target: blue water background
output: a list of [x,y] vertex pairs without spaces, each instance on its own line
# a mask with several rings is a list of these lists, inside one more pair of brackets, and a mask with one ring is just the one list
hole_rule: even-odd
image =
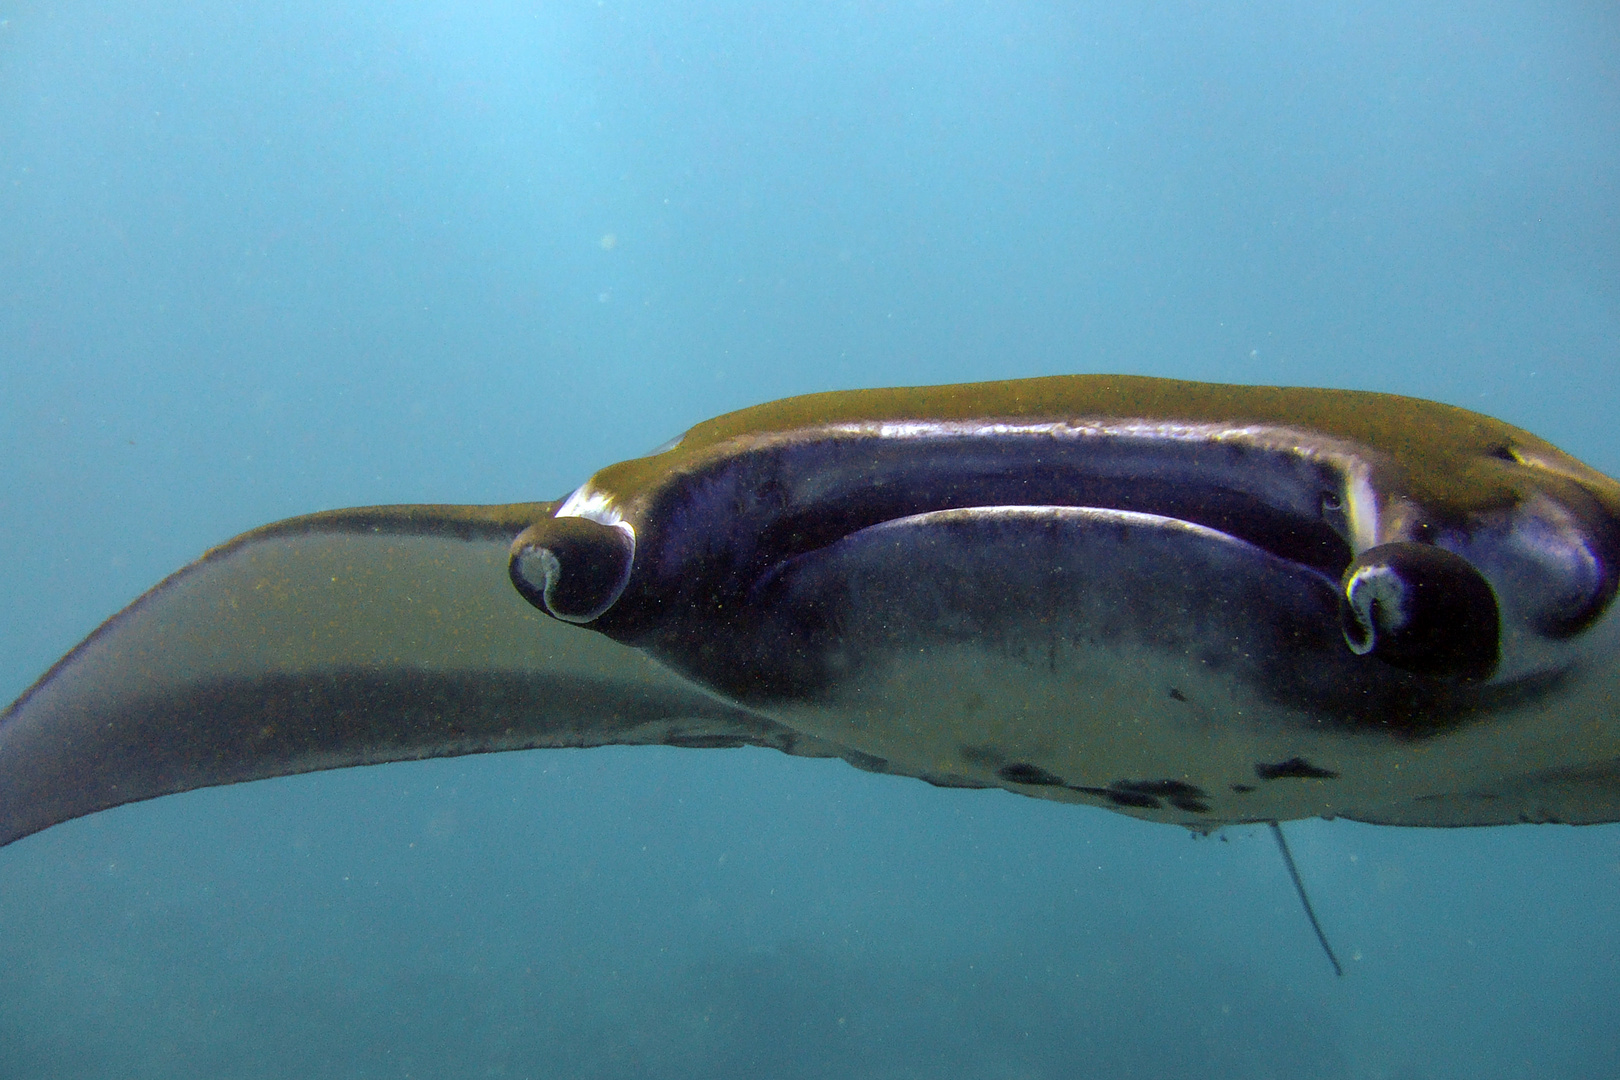
[[[0,2],[0,697],[8,700],[104,618],[210,545],[258,523],[326,507],[393,502],[498,502],[547,498],[711,415],[782,395],[838,388],[1098,371],[1401,391],[1480,409],[1535,430],[1611,474],[1620,474],[1620,14],[1611,3],[297,3],[182,5]],[[1349,973],[1331,977],[1264,831],[1229,828],[1218,839],[998,792],[947,791],[766,751],[605,750],[528,753],[351,770],[175,796],[69,823],[0,851],[0,1078],[1024,1078],[1570,1078],[1620,1075],[1620,832],[1617,827],[1418,831],[1315,822],[1290,827],[1299,862]]]

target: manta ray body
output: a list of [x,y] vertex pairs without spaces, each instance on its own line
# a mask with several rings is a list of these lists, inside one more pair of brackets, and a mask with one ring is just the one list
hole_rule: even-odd
[[563,500],[491,506],[392,506],[330,511],[264,526],[212,550],[110,619],[0,716],[0,844],[111,806],[195,788],[320,769],[499,750],[615,744],[772,748],[955,787],[995,787],[1195,828],[1320,816],[1431,826],[1620,821],[1620,485],[1525,431],[1463,409],[1385,394],[1075,375],[1000,383],[817,394],[763,405],[707,421],[657,453],[603,469]]

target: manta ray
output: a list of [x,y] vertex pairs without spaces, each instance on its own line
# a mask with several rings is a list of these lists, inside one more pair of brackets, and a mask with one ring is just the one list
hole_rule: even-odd
[[108,807],[197,788],[322,769],[524,748],[648,744],[706,748],[758,746],[958,788],[998,788],[1203,831],[1320,816],[1411,827],[1620,821],[1620,484],[1525,431],[1461,408],[1385,394],[1090,375],[962,385],[823,393],[770,403],[708,420],[652,454],[602,469],[562,500],[489,506],[411,505],[334,510],[270,524],[217,546],[108,620],[0,715],[0,844]]

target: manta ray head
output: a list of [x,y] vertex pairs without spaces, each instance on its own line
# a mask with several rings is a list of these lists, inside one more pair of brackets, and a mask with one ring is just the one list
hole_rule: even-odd
[[[1146,402],[1140,413],[1103,411],[1093,399],[1027,416],[983,402],[968,416],[875,399],[872,416],[798,422],[777,404],[704,424],[663,453],[603,470],[513,543],[510,574],[519,591],[541,610],[643,648],[699,680],[734,694],[804,693],[810,669],[797,655],[839,636],[850,606],[849,583],[822,571],[815,587],[842,595],[809,597],[805,568],[862,539],[888,539],[888,555],[864,551],[859,567],[887,558],[906,564],[941,570],[921,549],[945,534],[941,512],[1001,514],[999,558],[961,567],[993,590],[996,576],[1027,580],[1035,547],[1009,538],[1009,530],[1049,528],[1026,512],[1013,523],[1010,509],[1063,511],[1071,533],[1100,526],[1082,513],[1132,515],[1133,535],[1154,534],[1164,573],[1247,573],[1245,565],[1285,563],[1317,609],[1348,671],[1391,669],[1404,677],[1453,684],[1507,684],[1554,675],[1589,654],[1620,583],[1620,521],[1612,482],[1528,434],[1484,418],[1424,402],[1436,415],[1397,418],[1442,429],[1427,442],[1349,417],[1266,403],[1235,387],[1227,419],[1211,419],[1208,403]],[[1224,572],[1187,561],[1188,535],[1175,526],[1198,529],[1233,546]],[[804,625],[784,638],[759,636],[788,592]],[[1089,559],[1142,559],[1140,549],[1094,542],[1084,552]],[[1362,412],[1376,399],[1411,409],[1409,399],[1348,395]],[[1275,618],[1252,589],[1251,623]],[[1492,426],[1458,435],[1455,413]]]

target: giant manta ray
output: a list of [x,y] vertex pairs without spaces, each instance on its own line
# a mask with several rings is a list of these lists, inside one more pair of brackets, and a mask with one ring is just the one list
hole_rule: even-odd
[[640,744],[767,747],[956,787],[995,787],[1196,828],[1317,816],[1428,826],[1620,821],[1620,485],[1525,431],[1459,408],[1383,394],[1079,375],[999,383],[817,394],[758,406],[705,422],[657,453],[603,469],[561,502],[343,509],[266,525],[212,550],[106,622],[0,716],[0,844],[111,806],[195,788],[334,767],[523,748]]

